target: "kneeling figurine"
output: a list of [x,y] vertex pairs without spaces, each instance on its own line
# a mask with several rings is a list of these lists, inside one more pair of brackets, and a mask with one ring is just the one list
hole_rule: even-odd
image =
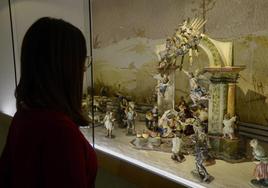
[[232,141],[232,139],[236,139],[235,135],[234,134],[234,129],[236,118],[236,116],[233,116],[231,119],[229,114],[225,114],[223,122],[224,127],[223,128],[223,136],[224,138],[228,138],[229,137]]

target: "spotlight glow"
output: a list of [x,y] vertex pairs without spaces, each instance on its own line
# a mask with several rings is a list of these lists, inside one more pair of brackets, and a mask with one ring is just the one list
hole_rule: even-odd
[[7,115],[12,116],[15,114],[16,110],[16,106],[12,104],[11,104],[7,103],[9,104],[4,104],[2,108],[0,106],[0,112],[2,112],[2,113]]

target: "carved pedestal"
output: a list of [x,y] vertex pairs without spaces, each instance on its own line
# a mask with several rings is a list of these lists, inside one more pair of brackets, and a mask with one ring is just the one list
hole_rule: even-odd
[[222,130],[223,126],[222,122],[225,114],[229,112],[231,116],[235,115],[235,85],[237,81],[238,77],[238,73],[246,67],[243,66],[227,66],[223,67],[209,67],[204,69],[211,74],[210,81],[211,81],[209,93],[210,92],[209,108],[208,131],[209,135],[222,135]]
[[232,159],[237,159],[239,156],[240,144],[240,140],[238,139],[230,140],[232,139],[223,139],[222,142],[222,156],[223,158]]
[[222,138],[223,128],[223,120],[225,114],[229,113],[231,117],[235,115],[235,85],[237,81],[239,71],[243,70],[246,67],[242,66],[238,67],[230,66],[224,67],[213,67],[205,68],[206,71],[212,74],[210,78],[211,82],[209,91],[210,93],[208,121],[208,131],[210,143],[213,150],[215,152],[223,159],[228,161],[229,160],[233,160],[239,158],[239,145],[240,139],[233,140]]
[[234,140],[224,138],[219,136],[214,136],[210,135],[209,138],[210,145],[211,149],[215,155],[216,157],[216,158],[224,160],[232,163],[239,162],[243,161],[243,155],[241,155],[240,150],[241,141],[238,139],[232,139]]

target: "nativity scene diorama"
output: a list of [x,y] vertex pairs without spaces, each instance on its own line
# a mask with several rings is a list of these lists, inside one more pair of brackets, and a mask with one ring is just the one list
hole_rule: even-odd
[[[119,84],[111,88],[104,80],[100,81],[95,79],[94,93],[93,104],[89,110],[89,117],[94,124],[95,130],[103,134],[108,142],[119,139],[132,148],[149,152],[154,151],[170,153],[170,159],[179,164],[187,160],[185,156],[190,155],[194,156],[195,162],[195,168],[190,170],[194,178],[201,182],[209,183],[214,180],[213,175],[205,168],[210,165],[217,165],[216,158],[232,163],[237,163],[246,160],[241,147],[241,142],[236,123],[239,119],[235,110],[236,85],[238,81],[240,71],[242,71],[247,67],[234,65],[233,52],[233,45],[231,41],[224,42],[213,39],[200,31],[207,20],[199,18],[186,20],[176,28],[174,34],[166,39],[165,43],[155,45],[154,52],[157,60],[149,73],[153,84],[150,96],[142,96],[148,99],[145,103],[140,101],[135,92],[129,93]],[[268,185],[267,176],[267,157],[264,151],[260,151],[257,140],[252,140],[249,145],[253,148],[253,154],[258,163],[255,170],[256,178],[250,182],[257,187]],[[185,76],[188,80],[186,93],[182,96],[176,96],[176,92],[181,86],[175,82],[181,75]],[[195,62],[201,52],[207,56],[208,66],[196,69],[192,69]],[[266,169],[264,173],[260,169]]]

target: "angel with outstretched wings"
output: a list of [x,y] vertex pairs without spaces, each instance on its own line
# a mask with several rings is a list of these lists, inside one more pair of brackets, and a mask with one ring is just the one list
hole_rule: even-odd
[[158,90],[162,97],[165,97],[165,93],[168,87],[169,85],[170,87],[170,80],[168,76],[169,75],[163,74],[164,75],[158,74],[156,75],[154,75],[154,79],[157,79],[158,81],[158,85],[157,83],[156,89]]
[[199,100],[207,100],[209,99],[209,95],[207,91],[204,87],[200,86],[204,83],[205,83],[209,84],[210,82],[208,78],[204,76],[205,71],[201,71],[198,69],[193,73],[194,72],[189,72],[183,69],[181,70],[187,75],[189,79],[190,89],[190,97],[195,105]]

